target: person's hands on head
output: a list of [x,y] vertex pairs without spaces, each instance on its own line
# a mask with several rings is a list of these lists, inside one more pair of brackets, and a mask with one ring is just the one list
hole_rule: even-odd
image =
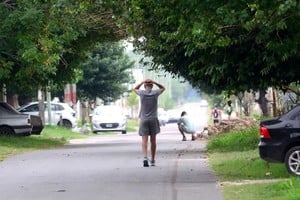
[[144,87],[147,89],[152,89],[153,85],[153,81],[151,79],[148,79],[144,80]]
[[144,84],[153,84],[153,81],[150,79],[145,79],[144,82]]

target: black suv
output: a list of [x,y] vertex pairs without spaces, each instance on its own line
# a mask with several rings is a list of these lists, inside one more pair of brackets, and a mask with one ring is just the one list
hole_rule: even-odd
[[259,148],[259,153],[261,158],[269,162],[279,162],[284,163],[289,173],[294,174],[292,175],[300,176],[300,105],[297,105],[291,110],[280,117],[272,119],[266,120],[261,121],[260,126],[260,134],[261,138],[258,146]]

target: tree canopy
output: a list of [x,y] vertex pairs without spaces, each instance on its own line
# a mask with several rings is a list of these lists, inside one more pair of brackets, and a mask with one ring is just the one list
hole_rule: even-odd
[[68,82],[73,82],[80,68],[79,64],[94,47],[99,43],[119,40],[127,37],[127,31],[131,33],[134,38],[135,47],[153,58],[153,69],[161,69],[183,77],[193,85],[207,91],[227,91],[233,93],[241,91],[263,89],[269,86],[285,87],[292,83],[298,83],[300,75],[299,64],[300,22],[299,24],[300,6],[298,0],[278,0],[274,1],[256,0],[207,0],[203,1],[189,0],[184,1],[180,0],[161,1],[147,0],[101,1],[79,0],[55,0],[43,1],[8,0],[0,2],[0,84],[6,84],[8,90],[18,93],[26,91],[31,88],[44,87],[50,84],[63,85]]
[[120,98],[123,93],[128,91],[128,84],[132,81],[131,70],[130,70],[133,66],[134,62],[129,60],[129,58],[124,52],[124,47],[119,44],[121,43],[102,43],[104,44],[99,44],[86,61],[81,65],[82,73],[82,78],[77,84],[77,88],[78,96],[82,99],[86,99],[95,100],[97,96],[102,99],[105,103],[114,101]]
[[299,65],[300,57],[299,49],[300,31],[300,6],[298,0],[278,0],[274,1],[256,0],[211,0],[201,1],[189,0],[183,1],[179,0],[165,1],[143,0],[126,1],[129,11],[126,25],[133,36],[135,47],[153,58],[153,68],[164,70],[183,77],[193,85],[207,91],[226,91],[230,93],[236,93],[240,91],[264,89],[270,86],[279,87],[287,86],[291,83],[298,83],[300,75]]
[[113,16],[112,9],[115,3],[110,1],[68,0],[33,1],[21,0],[17,1],[7,0],[0,3],[0,84],[6,84],[7,90],[19,93],[40,87],[44,87],[50,84],[63,85],[69,82],[74,82],[79,66],[80,61],[86,57],[86,53],[92,50],[97,43],[105,41],[117,41],[124,36],[125,32],[117,26],[117,22]]

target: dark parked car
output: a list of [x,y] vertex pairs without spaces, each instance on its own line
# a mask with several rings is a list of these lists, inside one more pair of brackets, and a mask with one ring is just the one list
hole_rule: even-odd
[[30,135],[32,130],[31,120],[30,115],[26,114],[22,114],[17,111],[11,106],[8,104],[4,102],[0,102],[0,135]]
[[298,105],[288,112],[277,118],[261,121],[260,126],[260,134],[261,138],[258,146],[259,150],[260,157],[265,160],[271,162],[278,162],[285,163],[286,168],[288,172],[296,176],[300,176],[300,105]]

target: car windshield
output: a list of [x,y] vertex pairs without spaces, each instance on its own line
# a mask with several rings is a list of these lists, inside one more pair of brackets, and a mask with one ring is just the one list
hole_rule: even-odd
[[97,107],[94,112],[95,115],[110,115],[123,114],[122,109],[118,107],[114,106],[103,106],[101,107]]
[[298,115],[299,117],[300,109],[300,104],[297,105],[292,109],[287,112],[280,117],[282,119],[295,119]]
[[7,112],[15,114],[21,114],[13,108],[13,107],[6,103],[0,103],[0,108],[1,112]]

